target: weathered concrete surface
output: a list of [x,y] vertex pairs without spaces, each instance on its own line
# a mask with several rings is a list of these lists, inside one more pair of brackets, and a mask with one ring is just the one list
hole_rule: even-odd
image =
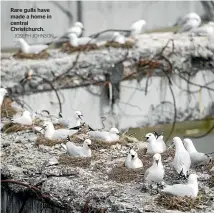
[[[42,145],[36,146],[35,144],[36,136],[32,133],[25,133],[21,132],[10,134],[2,134],[1,145],[1,172],[4,178],[12,179],[32,185],[36,185],[40,187],[43,194],[44,194],[55,203],[66,207],[69,206],[70,212],[77,213],[82,212],[86,201],[89,199],[89,205],[100,212],[100,208],[107,208],[106,212],[110,213],[117,212],[125,213],[136,212],[155,212],[162,213],[166,211],[163,207],[157,206],[154,200],[159,195],[151,195],[147,192],[142,191],[144,185],[143,174],[146,169],[152,164],[147,160],[152,158],[143,154],[143,150],[139,150],[140,144],[139,142],[123,144],[117,144],[107,148],[94,148],[92,152],[92,158],[90,164],[84,168],[78,167],[71,165],[64,165],[60,163],[55,165],[50,165],[50,159],[54,157],[59,160],[60,155],[65,153],[59,145],[52,147]],[[123,164],[129,150],[133,144],[144,164],[144,168],[139,170],[138,175],[132,180],[125,182],[116,182],[110,175],[113,168]],[[203,174],[198,171],[199,179],[199,186],[200,194],[203,190],[208,201],[214,195],[214,190],[209,185],[210,172],[204,170]],[[167,156],[163,157],[163,162],[165,167],[166,173],[164,180],[166,184],[171,184],[177,182],[173,170],[171,170],[169,164],[172,159],[173,155],[172,153]],[[208,202],[206,205],[200,206],[200,210],[193,210],[193,212],[214,212],[214,207],[213,202]],[[27,188],[13,184],[8,184],[9,188],[15,192],[20,192]],[[41,206],[29,206],[26,202],[26,207],[33,211],[40,209],[41,211]],[[121,173],[120,176],[128,175],[126,173]],[[134,173],[131,170],[129,174]],[[191,172],[195,172],[193,169]]]
[[[163,54],[172,64],[175,69],[176,67],[178,72],[189,71],[197,71],[205,69],[213,69],[213,65],[214,43],[213,38],[201,37],[195,37],[191,38],[188,34],[174,35],[171,33],[160,33],[156,34],[143,34],[138,37],[138,41],[135,48],[129,49],[128,58],[138,60],[141,58],[145,59],[150,59],[160,52],[165,47],[168,42],[168,46],[164,49]],[[33,74],[41,75],[50,80],[54,79],[52,72],[57,76],[65,72],[68,68],[72,67],[73,63],[76,59],[78,53],[74,53],[70,55],[59,52],[59,50],[49,50],[51,57],[47,60],[19,60],[11,58],[2,60],[1,73],[2,86],[11,87],[18,83],[18,82],[24,78],[25,73],[31,69],[33,70]],[[119,48],[112,48],[108,49],[106,48],[100,50],[85,52],[82,51],[75,67],[69,72],[69,76],[74,77],[68,80],[70,81],[64,83],[60,81],[55,84],[56,88],[61,88],[71,86],[75,86],[85,84],[85,77],[89,82],[93,81],[98,82],[106,79],[102,76],[112,64],[121,60],[126,56],[127,50]],[[135,69],[131,70],[127,68],[124,73],[124,75],[132,73]],[[156,68],[152,71],[155,73],[162,73],[161,68]],[[48,89],[46,84],[44,88],[40,85],[38,89]],[[202,62],[207,60],[204,67],[200,66]],[[130,67],[130,63],[125,63],[125,67]],[[174,41],[174,49],[173,47],[173,43],[168,41],[171,39]],[[4,59],[6,54],[1,54]],[[78,73],[80,77],[76,77]],[[28,86],[25,90],[29,90]]]
[[[53,82],[54,77],[52,71],[56,77],[63,73],[73,65],[78,53],[68,55],[57,50],[50,50],[51,58],[47,60],[30,60],[2,59],[1,76],[2,86],[11,87],[13,92],[18,95],[22,94],[25,102],[29,104],[33,111],[46,109],[55,114],[58,114],[59,110],[56,97],[54,92],[47,92],[51,89],[49,84],[41,83],[41,79],[37,78],[26,83],[23,88],[19,82],[23,78],[26,72],[32,69],[34,74],[41,75],[52,82],[56,88],[68,88],[60,91],[60,95],[62,106],[64,116],[72,117],[75,110],[80,110],[85,116],[85,121],[96,128],[101,128],[102,125],[100,117],[104,116],[107,118],[105,122],[106,128],[113,126],[117,126],[121,129],[132,127],[146,126],[147,125],[152,126],[157,124],[173,122],[174,116],[173,99],[169,86],[169,82],[162,70],[164,68],[166,72],[170,75],[172,82],[172,88],[176,98],[177,117],[176,121],[203,119],[204,117],[213,115],[214,77],[213,73],[214,67],[214,45],[213,38],[199,37],[191,37],[187,34],[178,35],[174,35],[170,33],[161,33],[157,34],[144,34],[139,36],[137,44],[133,49],[129,49],[128,58],[138,60],[142,58],[144,62],[148,59],[152,59],[156,55],[154,61],[161,63],[161,67],[153,68],[152,76],[148,81],[147,74],[150,70],[147,66],[138,82],[134,79],[120,82],[120,100],[114,104],[113,111],[109,103],[106,93],[105,83],[98,85],[92,85],[78,88],[77,86],[98,82],[106,82],[105,74],[112,64],[124,58],[126,54],[126,50],[113,48],[86,52],[81,52],[80,56],[76,65],[69,73],[68,77]],[[123,76],[127,76],[137,72],[133,60],[124,62],[125,69]],[[168,63],[164,60],[157,57],[168,42],[168,46],[164,50],[162,55],[168,59],[173,67],[173,72]],[[209,90],[205,87],[200,88],[197,84],[202,86],[208,84]],[[190,83],[180,77],[180,75],[187,79],[189,78]],[[146,85],[149,85],[146,93]],[[169,41],[172,38],[174,42]]]

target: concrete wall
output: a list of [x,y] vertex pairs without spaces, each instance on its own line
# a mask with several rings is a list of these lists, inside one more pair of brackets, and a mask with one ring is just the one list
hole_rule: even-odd
[[[82,20],[85,26],[85,36],[105,29],[114,28],[129,29],[131,23],[139,19],[145,19],[147,22],[145,29],[150,29],[159,28],[172,25],[178,17],[189,12],[196,12],[201,15],[203,12],[202,7],[199,1],[135,1],[86,1],[82,3]],[[9,1],[5,2],[1,2],[1,38],[2,48],[13,47],[14,45],[14,34],[16,33],[10,31],[10,7],[17,8],[47,8],[51,10],[52,20],[31,20],[29,26],[34,27],[38,27],[42,26],[46,30],[44,33],[54,34],[54,36],[59,36],[69,28],[71,24],[71,22],[65,14],[50,1]],[[58,1],[61,6],[69,10],[73,16],[73,21],[76,21],[78,16],[77,2],[71,1]],[[46,42],[51,39],[38,38],[40,39],[32,38],[28,38],[27,42]]]
[[[110,112],[110,108],[103,92],[102,87],[94,86],[61,90],[61,98],[63,106],[63,115],[73,120],[73,125],[75,125],[74,112],[78,110],[82,111],[85,121],[93,127],[98,128],[102,127],[100,116],[104,116],[107,118],[105,122],[107,130],[113,126],[117,126],[121,129],[132,127],[149,126],[153,126],[159,123],[172,123],[174,116],[173,99],[168,84],[168,80],[163,77],[154,77],[149,80],[148,92],[146,96],[144,90],[146,83],[146,78],[142,80],[139,85],[135,80],[121,82],[121,96],[118,104],[115,105],[113,116]],[[175,76],[173,79],[173,84],[172,88],[176,99],[177,117],[177,121],[189,120],[194,119],[199,119],[204,117],[210,113],[209,109],[213,102],[214,94],[207,90],[203,89],[198,91],[198,87],[189,85],[189,90],[197,92],[191,93],[185,92],[188,88],[188,84],[183,80]],[[57,115],[59,111],[56,97],[54,92],[47,92],[43,93],[38,93],[23,97],[25,102],[27,103],[32,107],[33,111],[46,109]],[[210,81],[214,80],[214,76],[211,72],[201,71],[196,74],[196,76],[191,78],[189,81],[203,85]],[[160,105],[161,102],[166,102],[166,104]],[[213,83],[210,88],[214,89]]]

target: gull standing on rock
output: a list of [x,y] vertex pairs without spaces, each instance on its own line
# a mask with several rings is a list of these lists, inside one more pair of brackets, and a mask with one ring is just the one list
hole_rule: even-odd
[[162,141],[162,136],[159,140],[159,137],[157,140],[154,134],[152,133],[148,133],[146,136],[147,141],[149,144],[148,143],[147,153],[150,154],[162,153],[166,151],[166,146],[163,140]]
[[153,157],[153,165],[145,171],[144,178],[147,183],[152,184],[153,182],[158,184],[159,183],[163,181],[164,173],[164,169],[161,159],[161,155],[158,153],[156,153]]
[[188,183],[186,184],[182,184],[168,185],[162,190],[162,192],[173,196],[182,196],[182,197],[186,196],[194,198],[197,197],[198,192],[198,188],[197,175],[195,174],[191,174],[188,179]]
[[191,164],[194,166],[199,166],[208,164],[212,159],[212,157],[207,154],[198,152],[195,147],[191,139],[187,138],[183,140],[184,145],[187,150],[189,153],[191,160]]
[[131,36],[135,36],[141,34],[143,26],[144,27],[146,23],[146,21],[144,20],[139,20],[135,22],[131,25]]
[[20,47],[22,52],[26,54],[38,54],[44,50],[46,50],[48,47],[48,45],[42,44],[29,45],[23,38],[19,38],[21,39],[18,39],[18,43]]
[[191,31],[194,29],[195,29],[200,26],[201,22],[201,19],[199,15],[195,13],[190,13],[186,15],[178,20],[178,21],[174,26],[178,25],[179,27],[180,25],[180,29],[175,33],[181,33]]
[[135,169],[143,167],[143,165],[142,161],[138,158],[138,155],[132,148],[129,152],[127,157],[125,161],[125,166],[130,169]]
[[0,88],[0,104],[1,106],[4,99],[4,97],[7,93],[7,90],[4,88]]
[[26,111],[23,112],[21,116],[17,117],[15,116],[11,119],[12,123],[15,123],[23,125],[31,125],[33,124],[32,119],[30,115],[30,112],[26,110]]
[[114,142],[119,140],[119,132],[117,128],[111,128],[109,132],[107,131],[92,131],[88,132],[88,134],[90,137],[91,138],[104,141],[107,142]]
[[189,153],[185,148],[183,144],[181,139],[178,137],[174,137],[172,143],[176,144],[175,145],[175,155],[172,164],[174,168],[180,176],[185,176],[185,178],[187,177],[189,169],[191,165],[191,161]]
[[59,129],[55,130],[54,127],[53,123],[50,121],[45,121],[43,125],[43,129],[45,129],[45,138],[52,140],[61,139],[67,138],[68,134],[69,136],[75,134],[78,130],[63,129]]
[[66,149],[69,155],[76,157],[91,157],[91,149],[88,147],[91,145],[91,141],[90,139],[86,139],[83,144],[83,147],[77,146],[72,142],[71,143],[70,139],[68,135],[67,140],[66,147],[64,144],[60,144],[62,145],[64,149]]

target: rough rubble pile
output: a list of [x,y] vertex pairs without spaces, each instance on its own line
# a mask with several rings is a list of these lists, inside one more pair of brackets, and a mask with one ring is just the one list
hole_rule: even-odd
[[[41,188],[42,193],[55,203],[64,206],[70,206],[71,212],[81,212],[87,200],[88,208],[100,210],[105,208],[105,212],[143,212],[147,211],[152,212],[165,212],[166,205],[161,206],[159,196],[152,191],[147,190],[145,186],[143,175],[145,171],[152,163],[152,156],[145,154],[146,143],[133,140],[132,141],[122,140],[112,145],[100,146],[100,142],[92,141],[92,158],[73,158],[67,155],[64,149],[58,144],[51,146],[40,144],[36,144],[37,136],[33,133],[29,131],[13,133],[8,134],[2,133],[1,154],[2,163],[1,170],[3,179],[11,179],[33,185]],[[214,207],[213,202],[208,202],[214,195],[214,191],[210,183],[212,172],[208,170],[212,167],[207,168],[203,171],[199,169],[196,171],[199,176],[199,190],[207,200],[206,204],[197,204],[195,212],[205,212],[214,211]],[[133,145],[144,165],[144,168],[135,171],[126,169],[123,165],[128,152]],[[170,184],[178,182],[176,175],[169,165],[174,155],[174,150],[169,149],[162,157],[166,175],[164,179],[166,184]],[[9,187],[16,192],[26,190],[24,186],[9,183]],[[83,137],[77,135],[76,137]]]

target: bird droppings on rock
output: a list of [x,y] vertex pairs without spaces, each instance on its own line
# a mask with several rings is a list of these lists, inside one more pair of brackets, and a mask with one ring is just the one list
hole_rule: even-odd
[[46,50],[43,50],[43,51],[37,54],[27,54],[20,51],[19,51],[13,55],[14,58],[19,59],[31,59],[35,60],[42,59],[47,59],[51,56],[50,55]]

